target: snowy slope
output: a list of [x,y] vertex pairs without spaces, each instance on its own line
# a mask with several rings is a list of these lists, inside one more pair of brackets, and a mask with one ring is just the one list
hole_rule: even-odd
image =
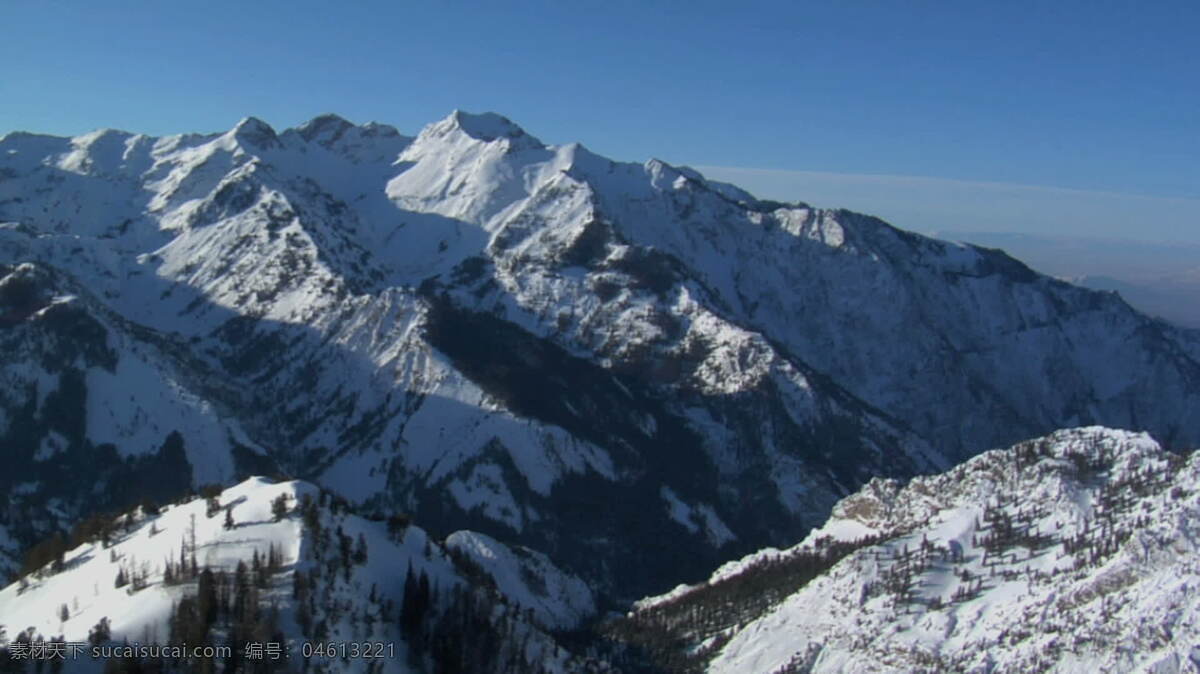
[[460,530],[446,539],[448,549],[458,552],[477,565],[494,581],[499,592],[521,608],[531,610],[538,624],[553,629],[571,629],[579,627],[596,613],[594,595],[583,581],[560,570],[544,555],[536,551],[520,547],[511,547],[483,534]]
[[[405,628],[407,575],[419,576],[434,589],[419,629],[434,630],[437,621],[450,614],[452,602],[468,590],[490,596],[487,630],[504,626],[513,642],[502,646],[526,664],[515,671],[565,671],[583,665],[519,613],[520,604],[483,587],[470,590],[473,582],[450,557],[450,550],[413,524],[397,529],[347,512],[348,504],[340,503],[310,484],[251,478],[216,495],[214,508],[203,498],[168,506],[153,514],[138,510],[116,521],[107,545],[96,539],[66,552],[59,572],[48,566],[0,591],[0,624],[6,625],[9,645],[24,633],[33,641],[61,637],[70,642],[84,642],[104,618],[110,623],[111,643],[176,644],[171,621],[187,597],[198,597],[200,577],[179,577],[192,557],[201,571],[234,580],[240,563],[250,579],[260,565],[268,570],[255,599],[259,624],[271,626],[259,640],[282,643],[293,660],[324,664],[332,671],[425,671],[425,650],[412,651],[411,644],[425,633]],[[377,658],[308,655],[314,643],[385,643]],[[206,642],[215,645],[231,644],[236,623],[221,607]],[[287,512],[276,518],[274,501],[284,498]],[[235,585],[230,603],[236,608],[242,601]],[[118,574],[138,579],[116,586]],[[278,553],[277,571],[266,565]],[[580,583],[559,573],[557,581]],[[514,575],[518,569],[496,569]],[[233,526],[225,524],[228,510]],[[85,661],[73,665],[84,671]]]
[[[1200,454],[1184,459],[1164,451],[1147,435],[1091,427],[1065,431],[981,455],[944,474],[914,479],[906,485],[879,479],[838,503],[830,520],[793,549],[762,552],[721,568],[708,584],[641,601],[629,620],[635,627],[700,645],[694,665],[713,672],[1092,671],[1190,672],[1200,667],[1197,585],[1200,580]],[[760,596],[788,582],[780,568],[805,569],[802,560],[819,559],[813,579],[763,605],[741,600],[730,613],[713,612],[715,622],[696,622],[718,588],[752,587],[756,579],[770,577]]]
[[[976,451],[1067,425],[1099,423],[1145,430],[1172,447],[1199,441],[1200,339],[1135,313],[1117,299],[1040,277],[998,252],[917,237],[865,216],[769,202],[662,162],[615,163],[578,145],[547,146],[502,116],[457,112],[409,137],[381,124],[355,125],[330,114],[281,133],[250,117],[225,133],[156,138],[107,129],[71,139],[13,133],[0,138],[0,264],[32,264],[59,279],[102,324],[156,345],[131,356],[118,344],[118,378],[89,369],[89,390],[111,392],[87,411],[81,445],[147,446],[152,435],[179,433],[196,484],[276,470],[318,482],[352,501],[387,512],[408,511],[441,537],[463,528],[536,549],[599,589],[603,599],[629,599],[699,577],[719,559],[796,539],[825,518],[836,500],[876,476],[904,477],[941,469]],[[0,360],[28,383],[43,376],[24,351]],[[0,421],[35,418],[25,395],[0,404]],[[163,380],[127,405],[112,381]],[[2,334],[31,334],[37,316],[7,313]],[[61,468],[49,429],[33,443],[48,469]],[[29,484],[25,499],[41,508],[54,497],[45,485]],[[28,546],[51,526],[12,536]],[[9,528],[22,518],[0,513]]]
[[[0,556],[0,570],[15,571],[21,548],[94,511],[125,508],[144,497],[163,499],[175,497],[194,484],[230,482],[239,470],[271,463],[229,410],[223,386],[179,356],[168,338],[133,325],[104,308],[89,291],[51,268],[24,262],[14,267],[0,266],[0,313],[10,321],[0,332],[0,347],[6,356],[0,361],[0,445],[12,470],[0,477],[0,487],[7,495],[7,523],[11,536],[0,543],[12,562]],[[63,479],[63,474],[88,474],[87,486]]]

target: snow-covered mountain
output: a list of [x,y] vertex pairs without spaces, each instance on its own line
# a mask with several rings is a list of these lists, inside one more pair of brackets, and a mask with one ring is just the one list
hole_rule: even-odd
[[[564,573],[537,552],[508,546],[471,531],[456,532],[446,544],[431,540],[424,530],[403,520],[374,521],[350,512],[350,504],[301,481],[278,483],[253,477],[227,490],[160,508],[138,508],[115,520],[96,520],[76,533],[78,546],[63,545],[46,564],[0,592],[0,623],[7,630],[0,643],[29,652],[56,639],[78,645],[66,657],[70,672],[107,671],[126,645],[231,648],[210,658],[225,672],[246,664],[298,671],[300,661],[317,672],[428,672],[435,658],[441,671],[599,671],[602,665],[563,650],[547,631],[573,628],[594,610],[593,597],[580,580]],[[164,664],[179,671],[213,671],[203,658],[165,650]],[[246,642],[260,643],[258,660],[244,649]],[[160,651],[139,652],[146,668]],[[522,583],[521,578],[538,578],[535,588]],[[357,651],[347,656],[343,644]]]
[[[15,469],[0,479],[2,538],[15,570],[18,550],[93,511],[123,509],[141,496],[116,487],[152,482],[165,498],[192,486],[271,472],[305,478],[377,512],[408,512],[440,539],[461,528],[538,551],[600,591],[602,603],[641,596],[701,575],[721,559],[797,539],[826,517],[836,500],[876,476],[905,477],[938,469],[979,451],[1072,424],[1099,423],[1147,431],[1170,448],[1200,441],[1200,336],[1144,317],[1116,298],[1042,277],[999,252],[919,237],[863,215],[769,202],[661,161],[618,164],[577,145],[547,146],[500,115],[455,113],[410,137],[382,124],[355,125],[330,115],[279,133],[251,117],[226,133],[155,138],[106,129],[71,139],[12,132],[0,139],[0,368],[0,453]],[[96,475],[94,492],[60,475]]]
[[937,231],[930,234],[937,238],[966,242],[1001,249],[1039,272],[1058,277],[1077,285],[1093,289],[1120,293],[1123,299],[1140,311],[1191,328],[1200,328],[1200,243],[1162,242],[1080,237],[1060,237],[1044,235],[987,232]]
[[621,638],[640,644],[671,668],[717,672],[903,672],[926,671],[993,672],[1196,672],[1200,666],[1200,453],[1184,457],[1163,451],[1148,435],[1093,427],[1065,431],[982,454],[941,475],[917,478],[903,486],[894,480],[878,479],[838,503],[829,522],[787,550],[768,549],[721,567],[707,582],[639,602],[629,616],[610,629]]

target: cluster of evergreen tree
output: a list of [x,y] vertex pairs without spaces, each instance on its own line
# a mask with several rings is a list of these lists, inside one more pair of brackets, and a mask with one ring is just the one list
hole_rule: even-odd
[[[0,674],[23,674],[31,670],[35,674],[58,674],[65,671],[67,663],[71,661],[72,651],[61,634],[47,639],[32,626],[15,635],[11,644],[22,648],[24,653],[20,655],[14,653],[15,648],[8,646],[0,647]],[[111,638],[111,630],[109,620],[105,616],[89,631],[88,644],[97,645]],[[30,652],[45,652],[43,648],[63,654],[63,657],[33,657]],[[64,622],[67,618],[67,607],[64,603],[60,609],[60,616]],[[0,624],[0,641],[5,640],[6,634],[4,627]]]
[[408,637],[410,642],[421,636],[422,627],[425,622],[436,599],[433,593],[427,573],[423,570],[418,574],[414,574],[413,569],[410,563],[405,577],[400,617],[403,633]]
[[[439,597],[438,591],[430,588],[424,574],[407,576],[400,620],[410,654],[411,666],[438,674],[457,674],[463,672],[486,674],[539,674],[554,669],[543,657],[549,655],[570,657],[557,646],[546,641],[536,645],[535,628],[527,615],[505,601],[491,589],[467,584],[455,584]],[[574,658],[581,671],[602,671],[599,661]]]
[[[1032,556],[1044,548],[1061,543],[1064,555],[1075,557],[1075,569],[1097,566],[1115,554],[1136,529],[1150,525],[1150,519],[1144,514],[1133,515],[1132,510],[1145,496],[1167,492],[1185,461],[1177,455],[1166,452],[1163,461],[1152,461],[1141,467],[1134,468],[1118,479],[1105,480],[1098,490],[1094,522],[1088,520],[1072,536],[1062,536],[1054,532],[1040,532],[1030,524],[1036,518],[1043,517],[1045,513],[1036,509],[1019,508],[1016,514],[1010,516],[998,500],[997,507],[985,511],[985,527],[976,527],[985,532],[977,542],[985,548],[985,562],[993,567],[998,559],[1015,561],[1014,547],[1026,547]],[[1077,471],[1076,479],[1085,482],[1098,479],[1110,472],[1115,459],[1107,448],[1096,446],[1085,452],[1067,455]],[[1020,570],[1009,568],[998,572],[1008,579],[1019,576]],[[1017,453],[1032,462],[1040,453],[1032,450]],[[1059,567],[1053,573],[1062,573],[1071,569]]]
[[33,575],[40,577],[48,573],[56,573],[63,570],[65,553],[69,550],[88,543],[99,543],[102,548],[109,548],[120,534],[131,532],[140,520],[156,518],[160,511],[158,503],[150,496],[142,496],[131,510],[124,512],[95,512],[77,522],[71,529],[68,537],[59,532],[55,532],[30,546],[22,556],[22,564],[17,573],[23,587],[29,585],[26,576]]
[[[69,550],[88,543],[99,543],[102,548],[109,548],[118,534],[131,532],[139,520],[136,511],[129,511],[123,514],[113,513],[95,513],[76,523],[67,537],[60,532],[56,532],[27,549],[23,557],[19,575],[24,576],[32,574],[43,575],[47,573],[56,573],[63,570],[65,553]],[[152,499],[144,498],[140,506],[142,517],[151,517],[157,515],[159,509]]]
[[[462,555],[450,555],[461,580],[439,590],[424,567],[410,565],[401,586],[384,593],[372,584],[367,592],[354,573],[371,558],[366,536],[349,528],[343,516],[354,511],[349,502],[323,491],[315,498],[305,494],[293,508],[285,497],[271,502],[275,521],[296,514],[313,540],[311,562],[292,570],[292,610],[305,640],[311,643],[346,638],[346,626],[355,639],[393,641],[402,636],[414,668],[435,672],[482,672],[500,674],[544,671],[553,661],[573,658],[537,627],[531,613],[512,605],[498,592],[490,575]],[[184,661],[137,658],[114,659],[106,663],[106,672],[281,672],[288,662],[245,658],[246,643],[283,642],[279,609],[270,599],[271,576],[283,570],[283,551],[274,545],[239,563],[234,571],[201,567],[197,561],[196,516],[179,541],[178,554],[161,561],[164,584],[189,590],[175,604],[165,625],[158,627],[166,642],[148,636],[143,641],[170,645],[229,646],[229,658],[194,658]],[[143,520],[158,516],[158,507],[152,504],[125,516],[97,516],[82,523],[71,538],[80,541],[108,541]],[[113,550],[112,561],[121,562],[114,584],[135,591],[147,583],[149,563],[118,558]],[[221,505],[216,488],[202,488],[208,518],[224,512],[226,528],[236,527],[230,507]],[[410,523],[407,515],[377,516],[375,520],[386,524],[389,539],[402,540]],[[38,558],[48,570],[67,548],[61,535],[38,551]],[[290,671],[323,671],[333,663],[292,658]],[[94,628],[94,643],[110,643],[107,623]],[[384,659],[371,663],[369,671],[386,671],[390,666]],[[446,548],[430,540],[423,556],[435,559],[434,547]],[[599,662],[591,660],[590,669],[602,669]],[[0,673],[6,664],[0,652]]]
[[150,573],[149,564],[145,562],[139,564],[133,559],[129,559],[120,565],[114,581],[114,587],[118,588],[127,587],[130,593],[135,593],[147,587]]
[[[633,651],[621,653],[618,658],[635,667],[640,661],[671,672],[701,671],[708,658],[723,645],[720,635],[730,628],[746,623],[802,588],[852,552],[882,542],[882,537],[870,536],[853,541],[818,540],[814,548],[783,556],[758,560],[739,573],[699,587],[675,599],[659,603],[602,625],[600,631],[607,639],[634,647]],[[703,650],[695,647],[714,637]]]
[[[285,638],[279,627],[279,608],[264,600],[263,590],[267,588],[271,577],[282,569],[282,552],[273,544],[263,556],[255,549],[249,564],[242,559],[232,573],[206,567],[192,575],[190,559],[174,565],[176,583],[195,583],[195,592],[187,594],[175,604],[167,622],[167,645],[197,647],[224,645],[229,647],[229,657],[193,657],[180,659],[124,658],[106,662],[106,673],[196,672],[203,673],[253,674],[286,671],[287,661],[267,659],[247,659],[245,655],[247,642],[284,642]],[[97,644],[108,639],[104,636],[97,639]]]
[[[327,638],[330,625],[347,620],[367,634],[398,634],[408,646],[409,665],[416,670],[440,673],[474,672],[497,674],[537,673],[545,669],[534,644],[539,636],[530,616],[507,602],[497,591],[493,579],[467,557],[446,550],[464,582],[457,582],[446,588],[439,588],[425,570],[410,563],[404,576],[398,607],[371,586],[365,602],[359,601],[352,606],[342,606],[331,588],[352,586],[352,569],[367,563],[369,552],[365,537],[348,535],[336,516],[350,511],[350,505],[323,494],[318,499],[302,496],[297,509],[308,533],[314,537],[314,563],[307,572],[297,570],[292,577],[297,620],[306,639],[317,641]],[[400,541],[410,521],[404,515],[375,519],[386,522],[389,536]],[[433,543],[427,542],[423,557],[433,559]],[[557,648],[543,636],[540,647]],[[330,518],[321,517],[323,508],[328,508]]]
[[[1165,460],[1130,470],[1123,478],[1104,481],[1098,491],[1095,524],[1088,520],[1071,536],[1060,536],[1061,521],[1055,531],[1041,531],[1037,522],[1046,520],[1045,508],[1023,504],[1018,496],[999,495],[985,506],[982,519],[975,519],[972,546],[982,548],[982,563],[989,574],[1010,581],[1026,577],[1032,584],[1054,575],[1100,564],[1116,553],[1137,528],[1149,525],[1149,518],[1145,514],[1130,515],[1142,496],[1167,491],[1183,462],[1182,458],[1168,453]],[[927,566],[924,545],[916,561],[910,559],[906,549],[896,556],[895,564],[881,571],[881,580],[864,587],[864,598],[890,592],[898,605],[917,602],[913,589],[915,579]],[[1075,470],[1074,479],[1085,482],[1100,479],[1111,470],[1113,459],[1108,449],[1098,446],[1066,456]],[[1053,455],[1053,445],[1044,439],[1017,445],[1014,454],[1018,468],[1027,468]],[[1039,555],[1046,549],[1061,544],[1063,556],[1075,556],[1074,567],[1057,566],[1047,574],[1020,562]],[[961,582],[949,598],[952,602],[966,601],[979,595],[984,589],[984,579],[963,569],[958,574]],[[941,608],[942,598],[934,598],[926,602],[933,609]]]
[[1018,547],[1025,548],[1033,555],[1056,542],[1058,537],[1052,533],[1039,531],[1034,521],[1044,518],[1046,514],[1044,508],[1019,506],[1013,502],[1008,502],[998,497],[995,505],[988,504],[984,509],[982,526],[977,519],[975,526],[974,544],[983,548],[989,556],[1007,553]]
[[19,572],[22,577],[32,574],[39,576],[57,573],[63,570],[65,552],[71,548],[61,533],[56,533],[50,537],[31,547],[24,555],[22,565]]
[[881,570],[878,581],[866,583],[862,591],[862,600],[881,595],[890,595],[896,605],[904,605],[912,601],[915,577],[924,572],[930,563],[929,551],[923,546],[915,552],[904,543],[899,549],[891,552],[884,550],[876,551],[876,560],[884,561],[890,553],[890,564]]
[[271,508],[274,522],[279,522],[289,514],[288,499],[288,494],[282,493],[272,500]]

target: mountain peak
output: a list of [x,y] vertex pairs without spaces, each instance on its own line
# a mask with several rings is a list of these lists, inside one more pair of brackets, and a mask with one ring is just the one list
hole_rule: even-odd
[[476,140],[489,142],[504,138],[516,139],[521,138],[526,138],[541,146],[541,143],[528,134],[519,126],[506,117],[492,112],[478,113],[471,113],[456,109],[447,117],[431,127],[443,133],[458,131]]
[[268,124],[262,120],[252,116],[248,116],[240,120],[231,132],[234,138],[253,147],[264,148],[278,144],[278,139],[275,130]]
[[134,136],[132,133],[118,129],[105,127],[83,134],[72,139],[76,145],[88,146],[103,142],[107,140],[117,140],[122,143],[127,139]]
[[363,131],[364,135],[386,137],[395,137],[400,136],[399,131],[393,126],[373,121],[371,121],[359,126]]
[[340,116],[332,113],[326,113],[317,116],[296,128],[303,139],[309,142],[319,138],[327,140],[335,139],[348,129],[353,128],[354,124]]

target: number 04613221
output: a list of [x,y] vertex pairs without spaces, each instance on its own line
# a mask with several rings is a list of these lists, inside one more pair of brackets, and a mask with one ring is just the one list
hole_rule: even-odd
[[301,649],[301,655],[306,658],[332,658],[355,659],[395,658],[395,644],[391,642],[357,642],[319,641],[317,642],[303,642]]

